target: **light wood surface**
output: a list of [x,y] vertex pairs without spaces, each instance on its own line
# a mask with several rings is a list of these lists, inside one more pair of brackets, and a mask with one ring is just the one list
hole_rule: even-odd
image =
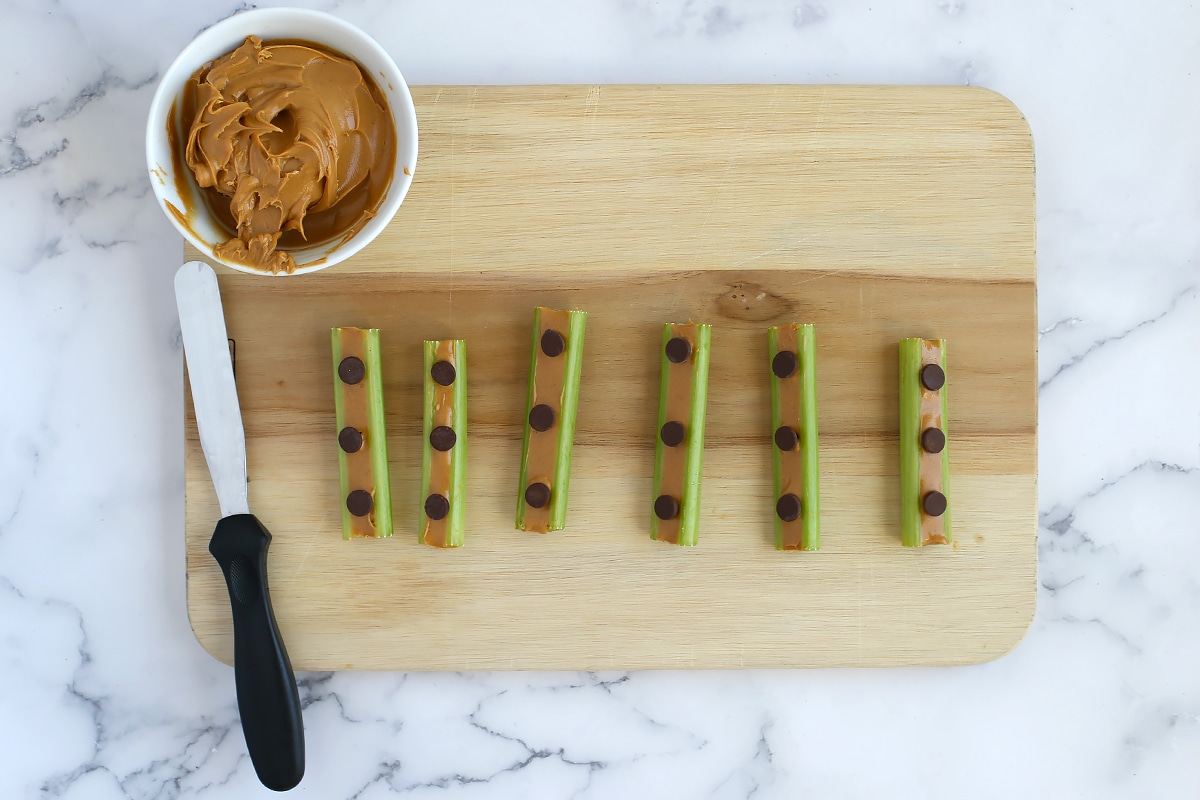
[[[268,571],[276,613],[295,669],[599,669],[863,666],[977,663],[1014,648],[1033,617],[1036,567],[1036,360],[1033,143],[1021,113],[999,95],[972,88],[737,86],[607,87],[416,87],[421,149],[412,190],[389,229],[356,258],[315,275],[270,280],[219,269],[248,440],[251,507],[273,534]],[[532,307],[540,305],[589,311],[567,530],[542,536],[513,529]],[[649,540],[661,325],[688,320],[713,324],[700,546],[688,549]],[[329,343],[333,326],[380,327],[396,537],[385,540],[342,541]],[[774,551],[766,327],[795,322],[816,324],[823,548],[817,552]],[[911,336],[946,339],[955,548],[900,546],[897,342]],[[418,545],[422,339],[466,338],[471,374],[466,546],[452,552]],[[186,401],[188,613],[200,643],[224,662],[233,657],[226,587],[206,547],[219,513]]]

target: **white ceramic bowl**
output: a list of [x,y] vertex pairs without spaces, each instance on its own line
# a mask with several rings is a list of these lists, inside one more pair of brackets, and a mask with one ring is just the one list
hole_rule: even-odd
[[[298,249],[288,248],[297,265],[293,276],[315,271],[340,262],[358,252],[386,227],[400,206],[410,186],[416,165],[418,141],[416,115],[409,89],[393,60],[379,44],[358,28],[338,18],[319,12],[285,7],[246,11],[221,21],[198,35],[182,52],[165,73],[153,99],[147,124],[146,155],[153,190],[164,213],[187,240],[207,255],[236,270],[264,276],[270,273],[214,257],[213,246],[228,240],[231,236],[213,217],[199,197],[194,177],[181,158],[173,159],[168,134],[168,118],[188,78],[203,65],[233,50],[250,34],[265,39],[302,39],[324,45],[355,60],[374,80],[387,99],[396,129],[396,158],[392,181],[376,216],[344,243],[339,239]],[[191,196],[180,197],[180,182]],[[175,163],[180,163],[183,176],[176,175]],[[177,131],[187,132],[176,119]]]

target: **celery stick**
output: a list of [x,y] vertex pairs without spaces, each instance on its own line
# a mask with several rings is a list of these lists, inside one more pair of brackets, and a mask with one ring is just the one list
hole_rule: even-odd
[[[534,313],[533,336],[525,410],[523,443],[517,501],[516,526],[519,530],[555,531],[566,527],[571,460],[582,365],[586,312],[578,311],[561,312],[537,307]],[[530,475],[531,437],[554,436],[554,461],[549,475],[543,474],[547,465],[534,465],[540,474]],[[539,353],[543,355],[543,369],[561,370],[561,394],[556,397],[537,397]],[[535,404],[535,397],[538,404],[546,403],[556,412],[554,428],[543,432],[535,431],[529,423],[529,416]],[[545,481],[549,490],[548,513],[530,507],[527,496],[532,481]],[[563,349],[543,350],[543,327],[547,327],[546,334],[555,331],[562,338],[556,340]],[[554,324],[543,325],[543,317],[556,320]],[[566,325],[557,324],[565,314]],[[533,521],[527,526],[527,512]]]
[[[466,349],[464,340],[424,341],[423,448],[419,530],[419,542],[439,547],[458,547],[464,543],[464,522],[467,434],[467,391]],[[445,436],[441,446],[446,449],[435,449],[430,440],[436,428],[450,428],[454,436]],[[454,369],[446,371],[442,362],[448,364]],[[435,477],[440,485],[433,485]],[[431,517],[430,510],[438,511]],[[438,404],[439,395],[444,402]],[[435,365],[444,370],[439,372]]]
[[[901,341],[899,346],[900,406],[901,539],[904,546],[919,547],[927,544],[952,542],[948,448],[945,444],[948,414],[945,380],[945,341],[910,338]],[[922,375],[927,366],[932,371],[931,386],[925,385]],[[923,444],[923,435],[929,435],[934,448],[932,452]],[[921,470],[924,461],[925,476]]]
[[393,533],[380,349],[378,329],[332,328],[331,333],[332,344],[335,411],[337,429],[343,539],[363,537],[389,537]]
[[[654,511],[651,517],[651,539],[675,542],[682,546],[694,546],[697,542],[700,519],[700,496],[711,329],[710,324],[690,324],[684,325],[665,324],[663,331],[661,359],[660,396],[653,485]],[[677,415],[672,413],[670,398],[673,381],[687,381],[687,409]],[[669,422],[682,423],[684,427],[683,441],[674,447],[664,444],[663,429]],[[670,356],[672,339],[685,338],[690,346],[687,355],[676,360]]]
[[[776,550],[816,550],[820,548],[819,471],[814,327],[810,324],[768,328],[768,369],[771,398],[771,422],[774,483],[773,504]],[[795,353],[794,370],[785,377],[780,377],[775,367],[776,356],[780,353],[781,330],[789,343],[786,353]],[[798,518],[785,519],[780,507],[786,494],[800,499]],[[790,485],[798,470],[801,486]],[[794,351],[790,340],[795,335]]]

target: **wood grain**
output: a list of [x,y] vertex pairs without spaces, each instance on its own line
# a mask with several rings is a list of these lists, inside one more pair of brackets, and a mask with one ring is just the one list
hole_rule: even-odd
[[[604,669],[862,666],[978,663],[1015,647],[1033,617],[1036,563],[1036,289],[1032,142],[1021,113],[999,95],[973,88],[739,86],[414,88],[421,129],[420,158],[410,195],[386,232],[351,261],[308,277],[268,279],[219,270],[247,434],[251,507],[273,533],[269,574],[277,617],[296,669]],[[513,529],[532,307],[540,305],[589,311],[567,530],[542,536]],[[701,532],[697,548],[674,547],[648,539],[661,325],[688,319],[713,323]],[[328,336],[333,326],[380,327],[396,534],[391,540],[342,541]],[[816,324],[823,548],[817,552],[774,551],[766,327],[796,322]],[[897,342],[911,336],[946,339],[956,546],[906,550],[899,542]],[[453,337],[469,341],[471,382],[466,546],[455,552],[419,546],[421,340]],[[218,513],[188,400],[186,415],[188,605],[196,637],[220,660],[232,659],[230,612],[221,573],[206,550]]]

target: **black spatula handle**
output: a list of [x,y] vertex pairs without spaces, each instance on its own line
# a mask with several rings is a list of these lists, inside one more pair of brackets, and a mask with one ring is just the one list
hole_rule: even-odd
[[274,616],[268,589],[266,562],[271,535],[253,514],[237,514],[220,519],[208,548],[224,573],[231,601],[234,635],[234,660],[236,691],[243,731],[250,757],[260,781],[271,790],[286,791],[297,785],[304,774],[305,756],[302,715],[297,686],[287,653]]

